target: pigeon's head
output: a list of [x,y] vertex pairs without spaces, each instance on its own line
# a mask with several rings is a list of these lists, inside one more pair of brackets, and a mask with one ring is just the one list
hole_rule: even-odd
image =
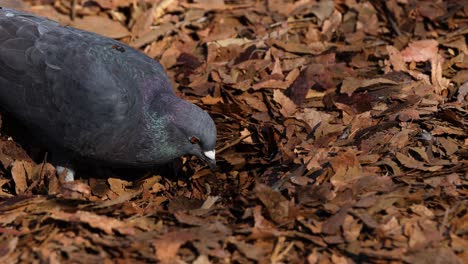
[[213,120],[208,113],[197,106],[191,103],[176,97],[172,95],[158,97],[160,100],[153,106],[157,109],[153,109],[155,113],[159,113],[164,112],[163,116],[160,115],[156,120],[163,119],[167,130],[167,135],[165,135],[164,144],[174,158],[188,154],[195,155],[209,164],[210,168],[215,168],[216,164],[215,155],[215,150],[217,131]]
[[174,109],[173,122],[176,127],[183,135],[181,141],[182,145],[181,147],[189,154],[195,155],[209,164],[211,168],[215,168],[216,164],[215,155],[215,149],[217,133],[215,123],[208,113],[192,103],[182,100],[180,100]]

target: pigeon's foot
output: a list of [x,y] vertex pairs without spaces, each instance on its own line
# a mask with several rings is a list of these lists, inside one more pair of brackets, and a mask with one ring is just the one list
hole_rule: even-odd
[[71,169],[66,167],[60,166],[56,166],[56,171],[58,176],[62,175],[62,174],[65,170],[66,172],[65,179],[64,177],[65,182],[69,182],[74,181],[74,174],[75,174],[74,170]]

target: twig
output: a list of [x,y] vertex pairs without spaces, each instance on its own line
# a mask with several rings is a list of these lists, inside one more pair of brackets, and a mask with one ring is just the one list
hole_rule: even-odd
[[386,17],[390,23],[390,25],[394,32],[399,36],[403,35],[402,34],[395,20],[393,19],[394,15],[388,8],[385,2],[383,2],[382,5],[382,7]]
[[70,16],[72,21],[74,21],[76,16],[76,0],[72,0],[71,7],[71,12]]
[[290,24],[304,22],[311,21],[315,19],[316,18],[310,17],[312,18],[305,18],[297,19],[289,21],[285,20],[287,21],[281,21],[274,23],[270,25],[269,24],[269,28],[271,28],[279,26],[284,23]]
[[234,141],[222,147],[215,152],[220,153],[233,146],[238,144],[239,143],[244,139],[252,135],[250,134],[240,137]]

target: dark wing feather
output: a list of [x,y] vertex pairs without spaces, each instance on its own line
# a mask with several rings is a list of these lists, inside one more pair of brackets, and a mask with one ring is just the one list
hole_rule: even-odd
[[132,138],[149,101],[160,93],[173,93],[163,69],[159,64],[150,58],[116,41],[87,32],[60,26],[55,22],[10,9],[0,9],[0,103],[10,112],[30,127],[58,146],[62,146],[81,155],[95,158],[115,160],[128,159],[121,150],[132,144]]

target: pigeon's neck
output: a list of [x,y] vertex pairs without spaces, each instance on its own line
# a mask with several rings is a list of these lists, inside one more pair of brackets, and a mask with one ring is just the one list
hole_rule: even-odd
[[180,132],[174,124],[174,117],[172,113],[173,107],[179,104],[180,99],[170,94],[162,94],[152,101],[151,104],[144,113],[144,129],[140,131],[139,136],[135,145],[138,149],[136,157],[139,163],[151,163],[153,166],[156,162],[161,164],[169,162],[175,157],[183,154],[183,150],[181,149],[177,140]]

